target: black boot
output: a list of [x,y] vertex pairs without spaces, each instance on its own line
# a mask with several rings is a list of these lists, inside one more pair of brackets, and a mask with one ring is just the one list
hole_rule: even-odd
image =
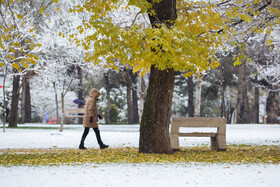
[[82,137],[81,142],[79,146],[79,149],[86,149],[88,148],[84,147],[84,144],[85,138],[83,138]]
[[96,135],[97,140],[100,147],[100,149],[104,149],[109,147],[109,145],[104,144],[101,139],[100,132],[98,128],[93,128]]
[[109,145],[104,144],[100,144],[100,149],[104,149],[109,147]]
[[83,147],[85,146],[80,144],[79,147],[79,149],[88,149],[85,147]]

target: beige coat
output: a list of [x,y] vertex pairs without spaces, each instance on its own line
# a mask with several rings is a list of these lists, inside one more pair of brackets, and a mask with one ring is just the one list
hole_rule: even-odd
[[[97,102],[98,97],[100,96],[100,92],[96,89],[95,88],[91,90],[89,97],[86,102],[85,107],[85,112],[83,120],[83,126],[86,127],[92,128],[96,128],[98,127],[97,120],[98,111],[96,102]],[[93,119],[92,123],[90,123],[90,117],[93,117]]]

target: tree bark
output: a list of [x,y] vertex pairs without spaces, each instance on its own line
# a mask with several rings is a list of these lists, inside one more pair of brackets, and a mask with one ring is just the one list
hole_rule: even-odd
[[9,127],[17,127],[18,121],[18,110],[19,96],[20,84],[19,86],[20,81],[20,77],[19,75],[15,75],[14,77],[13,75],[13,85],[12,96],[12,100],[9,121]]
[[237,68],[239,68],[238,79],[238,89],[237,108],[237,123],[250,123],[250,117],[248,101],[247,90],[246,80],[247,74],[246,66],[245,62],[241,62],[243,63]]
[[278,99],[279,97],[279,93],[275,91],[270,91],[267,99],[266,109],[267,115],[267,123],[274,124],[275,124],[279,123],[278,119],[277,119],[279,115],[279,103]]
[[171,115],[172,110],[171,109],[173,93],[174,85],[175,74],[173,69],[165,70],[159,70],[152,65],[151,71],[145,104],[140,126],[140,138],[139,151],[146,153],[170,153],[171,151],[170,147],[169,130],[169,126]]
[[191,75],[189,78],[188,76],[188,82],[187,80],[188,84],[188,111],[189,117],[194,117],[194,97],[193,93],[194,89],[193,78]]
[[26,123],[30,123],[31,121],[31,104],[30,93],[29,78],[27,76],[23,76],[22,85],[22,92],[21,109],[21,122],[22,124]]

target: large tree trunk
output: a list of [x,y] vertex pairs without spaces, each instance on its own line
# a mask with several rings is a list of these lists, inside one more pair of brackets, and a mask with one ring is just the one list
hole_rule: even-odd
[[12,97],[11,110],[9,120],[9,127],[17,127],[18,121],[18,110],[19,96],[20,84],[19,86],[20,80],[20,76],[16,75],[14,76],[13,77],[13,84]]
[[189,78],[188,76],[188,82],[187,80],[188,84],[188,111],[189,117],[194,117],[194,97],[193,93],[194,89],[193,78],[191,75]]
[[278,99],[279,97],[279,93],[275,91],[270,91],[267,99],[266,109],[267,115],[267,123],[274,124],[275,124],[279,123],[278,119],[277,119],[279,115],[279,103]]
[[139,151],[146,153],[171,153],[170,145],[169,130],[169,125],[172,111],[171,109],[173,93],[174,85],[175,74],[173,69],[165,70],[159,70],[152,65],[151,71],[145,104],[140,127],[140,140]]
[[[148,153],[171,153],[170,143],[169,130],[169,125],[172,111],[171,111],[175,77],[174,69],[163,70],[159,70],[152,64],[146,100],[144,105],[144,109],[141,121],[140,128],[140,133],[139,152]],[[156,28],[161,26],[157,24],[164,24],[170,29],[173,24],[172,20],[175,21],[177,17],[176,8],[176,0],[163,0],[158,3],[155,3],[150,0],[147,1],[152,4],[152,8],[155,14],[149,14],[149,18],[152,26]]]
[[29,78],[26,76],[24,76],[22,80],[22,92],[21,109],[21,122],[22,124],[26,123],[30,123],[31,121],[31,104],[30,93]]
[[237,108],[237,123],[250,123],[250,114],[249,109],[247,92],[246,77],[247,75],[246,66],[245,62],[241,62],[243,63],[237,68],[239,68],[238,79],[238,89]]
[[[252,117],[254,117],[253,121],[254,119],[254,123],[259,123],[259,87],[255,86],[255,97],[254,104],[254,108],[253,113],[254,111],[254,116]],[[256,74],[255,78],[255,82],[259,81],[258,80],[258,76]]]

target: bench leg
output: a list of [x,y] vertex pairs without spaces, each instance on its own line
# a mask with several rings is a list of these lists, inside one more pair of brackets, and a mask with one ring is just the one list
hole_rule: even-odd
[[218,150],[221,151],[226,151],[226,127],[225,125],[220,127],[219,126],[217,133],[217,142]]
[[180,150],[179,145],[179,136],[177,135],[171,135],[170,138],[170,146],[172,151],[179,151]]
[[226,147],[225,136],[218,136],[216,137],[211,137],[211,150],[224,151],[226,151]]
[[218,150],[221,151],[226,151],[226,136],[224,135],[219,135],[218,133],[217,138],[217,142]]
[[218,146],[217,139],[216,137],[211,137],[211,150],[218,150]]

